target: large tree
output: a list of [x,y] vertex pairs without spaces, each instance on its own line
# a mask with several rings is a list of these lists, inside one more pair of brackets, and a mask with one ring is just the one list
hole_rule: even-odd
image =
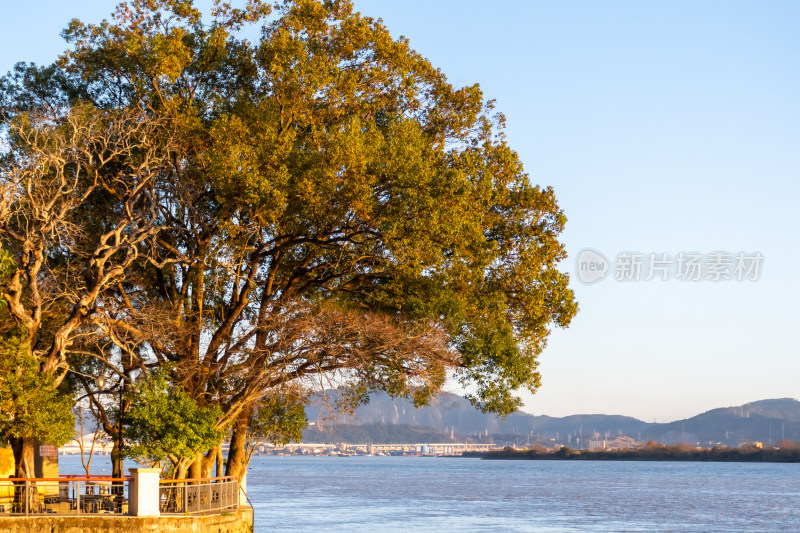
[[[80,347],[98,336],[90,321],[98,306],[103,306],[105,291],[122,281],[147,247],[143,244],[157,233],[151,183],[164,166],[166,141],[153,142],[158,125],[136,110],[101,110],[78,103],[65,107],[53,102],[53,107],[35,106],[6,111],[3,135],[6,145],[0,160],[0,252],[3,264],[0,274],[0,355],[6,369],[12,360],[18,369],[13,396],[3,393],[0,402],[13,406],[9,416],[17,422],[11,425],[0,424],[0,437],[10,441],[15,452],[17,477],[31,476],[32,472],[20,458],[32,456],[33,439],[48,438],[48,432],[33,430],[38,424],[26,423],[27,430],[19,430],[19,420],[61,420],[70,416],[70,405],[44,399],[54,396],[68,374],[70,354],[80,353]],[[20,402],[22,397],[40,397],[40,402]]]
[[[469,397],[481,409],[508,414],[520,405],[513,391],[539,388],[537,360],[552,325],[566,327],[577,309],[565,274],[556,269],[565,252],[557,239],[566,221],[551,189],[534,186],[503,136],[503,120],[476,85],[456,88],[402,38],[394,39],[380,22],[354,12],[349,1],[296,0],[280,3],[274,8],[255,0],[236,10],[220,2],[207,20],[186,0],[137,0],[119,7],[113,21],[89,26],[74,20],[63,34],[72,46],[56,65],[43,69],[23,65],[3,82],[6,120],[20,120],[35,110],[54,108],[66,117],[89,107],[94,113],[142,116],[142,122],[157,124],[160,162],[157,178],[148,181],[150,215],[127,238],[134,257],[123,265],[125,275],[91,293],[103,303],[92,307],[82,324],[114,348],[99,357],[127,359],[127,371],[169,364],[172,382],[202,406],[220,406],[217,429],[233,427],[228,473],[241,474],[248,431],[260,400],[270,391],[315,380],[351,388],[361,396],[376,387],[423,403],[443,385],[449,371],[469,389]],[[86,208],[94,236],[118,226],[126,199],[110,193]],[[256,43],[236,37],[243,24],[264,24]],[[217,451],[210,450],[205,459],[197,456],[195,475],[209,470]],[[69,348],[61,343],[48,353],[62,353]]]

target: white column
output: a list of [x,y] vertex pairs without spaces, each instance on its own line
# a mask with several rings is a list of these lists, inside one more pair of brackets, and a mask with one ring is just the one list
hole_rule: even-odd
[[239,506],[247,506],[248,504],[246,495],[247,485],[247,473],[245,472],[242,476],[240,485],[239,496]]
[[159,482],[161,469],[157,468],[130,468],[131,479],[129,489],[129,509],[128,514],[132,516],[160,516],[159,499]]

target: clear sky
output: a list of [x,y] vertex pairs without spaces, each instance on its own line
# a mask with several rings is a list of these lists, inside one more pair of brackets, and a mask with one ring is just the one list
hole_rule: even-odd
[[[536,414],[613,413],[666,422],[708,409],[767,398],[800,396],[800,304],[800,208],[800,31],[800,3],[772,1],[637,2],[631,1],[403,1],[355,0],[356,8],[368,15],[382,17],[393,34],[409,37],[411,45],[444,71],[455,85],[478,83],[508,119],[508,143],[519,152],[534,183],[553,186],[569,220],[563,239],[571,256],[562,267],[573,274],[573,286],[582,309],[568,330],[556,332],[541,357],[542,390],[526,400],[525,410]],[[48,64],[65,47],[58,34],[72,16],[94,22],[111,14],[115,0],[81,1],[34,0],[6,3],[0,23],[0,72],[23,60]],[[764,257],[757,281],[618,281],[613,279],[620,252],[667,253],[673,261],[680,252],[710,253],[717,251],[759,253]],[[578,280],[576,258],[585,247],[600,251],[610,262],[608,278],[587,286]]]

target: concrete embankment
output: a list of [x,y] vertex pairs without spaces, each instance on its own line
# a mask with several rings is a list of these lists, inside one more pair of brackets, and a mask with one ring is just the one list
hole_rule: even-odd
[[242,508],[236,511],[217,515],[201,516],[186,516],[134,517],[124,516],[86,516],[76,515],[21,517],[0,517],[0,532],[33,533],[153,533],[252,533],[253,513],[252,508]]

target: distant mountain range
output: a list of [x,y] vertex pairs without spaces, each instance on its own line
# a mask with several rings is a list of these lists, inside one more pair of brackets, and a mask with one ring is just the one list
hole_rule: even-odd
[[800,440],[800,401],[788,398],[757,401],[739,406],[714,409],[684,420],[658,424],[649,424],[646,430],[641,431],[644,440],[654,440],[665,443],[690,442],[717,442],[728,445],[737,445],[743,442],[760,441],[769,444],[785,438],[794,441]]
[[652,440],[666,444],[685,442],[706,445],[720,444],[735,446],[747,441],[759,441],[769,444],[784,439],[800,441],[800,401],[791,398],[763,400],[739,406],[715,409],[687,419],[666,423],[649,423],[632,417],[596,414],[582,414],[563,417],[537,416],[519,411],[503,419],[477,410],[464,398],[450,393],[441,393],[427,406],[416,409],[410,401],[390,398],[386,393],[372,395],[368,404],[360,407],[351,415],[339,415],[331,420],[331,413],[322,407],[324,402],[313,403],[306,410],[309,421],[314,422],[304,434],[304,440],[351,442],[368,440],[372,442],[422,442],[422,436],[428,442],[438,437],[445,441],[463,439],[547,443],[575,445],[580,435],[585,443],[595,435],[605,438],[625,436],[644,441]]

